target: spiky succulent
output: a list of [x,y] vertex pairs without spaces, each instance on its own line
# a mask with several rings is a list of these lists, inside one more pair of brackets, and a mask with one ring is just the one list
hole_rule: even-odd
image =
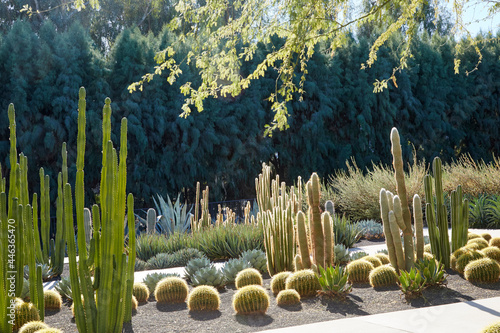
[[[48,264],[37,264],[37,267],[40,266],[42,270],[42,279],[43,281],[47,281],[54,277],[55,274],[54,273],[51,268]],[[28,265],[24,267],[24,276],[27,280],[29,277],[29,267]]]
[[383,228],[383,226],[379,223],[374,220],[363,220],[358,222],[357,223],[358,227],[361,231],[361,235],[368,240],[376,239],[380,239],[384,237]]
[[147,268],[150,269],[162,269],[182,266],[180,262],[178,260],[173,254],[165,253],[160,253],[155,256],[151,258],[147,261]]
[[133,294],[138,302],[141,303],[147,302],[147,299],[148,301],[150,295],[150,291],[146,284],[142,282],[135,282],[133,286]]
[[270,288],[274,295],[278,294],[280,291],[285,290],[286,286],[286,279],[293,273],[289,272],[281,272],[279,273],[274,275],[271,280],[270,287]]
[[60,294],[57,291],[53,290],[45,290],[44,293],[44,303],[45,309],[56,310],[60,310],[62,306],[62,298]]
[[350,258],[349,254],[349,250],[342,244],[336,244],[334,247],[334,263],[337,264],[344,264],[348,262]]
[[330,297],[334,297],[345,298],[350,291],[352,290],[352,286],[348,282],[348,274],[345,268],[341,266],[337,266],[335,267],[331,266],[324,269],[319,265],[319,270],[320,274],[316,273],[321,288],[319,291],[320,294]]
[[158,282],[167,277],[180,277],[180,275],[176,273],[150,273],[143,279],[143,283],[148,287],[149,291],[154,291]]
[[248,250],[244,252],[240,255],[240,258],[246,260],[250,263],[252,267],[258,270],[259,272],[263,273],[267,273],[268,269],[267,268],[267,259],[266,255],[264,251],[257,249],[253,249],[255,250]]
[[135,267],[134,271],[142,271],[147,269],[148,267],[148,263],[140,259],[136,258]]
[[281,290],[278,294],[276,298],[276,302],[278,306],[289,306],[299,304],[301,299],[299,294],[296,290],[292,289],[284,289],[286,290]]
[[224,275],[221,270],[216,267],[212,265],[212,266],[201,268],[195,272],[191,278],[191,282],[193,286],[205,285],[212,286],[218,289],[224,287],[225,283]]
[[487,257],[481,259],[473,260],[468,263],[464,270],[464,276],[468,281],[473,282],[489,283],[493,283],[498,281],[500,277],[500,266],[497,261]]
[[231,259],[226,262],[222,269],[226,283],[234,283],[237,274],[244,269],[249,268],[253,267],[252,266],[249,262],[249,261],[244,258],[240,258],[236,259]]
[[30,321],[22,326],[19,331],[18,333],[33,333],[37,332],[42,329],[49,328],[49,326],[43,322],[41,321]]
[[203,285],[194,288],[190,293],[187,300],[187,306],[190,311],[218,311],[220,304],[220,299],[218,291],[214,287],[210,286]]
[[358,251],[350,253],[350,261],[352,261],[363,258],[363,257],[368,256],[368,253],[367,253],[363,251]]
[[189,280],[192,280],[192,278],[197,271],[202,268],[210,267],[211,263],[209,259],[205,257],[201,258],[199,258],[191,259],[187,264],[185,268],[185,275],[184,277]]
[[62,279],[56,284],[55,289],[62,297],[67,299],[72,300],[72,292],[71,285],[69,277],[62,277]]

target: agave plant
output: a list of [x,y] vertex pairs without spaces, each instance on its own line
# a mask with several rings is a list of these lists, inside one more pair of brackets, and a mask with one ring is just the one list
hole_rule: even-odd
[[494,195],[496,196],[493,196],[487,200],[486,208],[487,222],[487,228],[489,228],[496,229],[500,227],[500,196],[498,195]]
[[[42,279],[44,282],[49,280],[53,277],[55,276],[55,275],[51,267],[47,264],[37,264],[37,266],[41,266],[42,274]],[[24,268],[24,276],[27,280],[29,277],[29,267],[27,264]]]
[[363,251],[355,251],[357,252],[350,253],[350,261],[353,261],[362,258],[369,255],[367,253]]
[[349,254],[349,250],[342,244],[336,244],[334,247],[334,264],[339,265],[344,264],[348,262],[350,258]]
[[383,228],[383,226],[379,223],[378,223],[374,220],[363,220],[356,223],[356,224],[360,231],[360,233],[365,239],[369,240],[376,239],[380,239],[384,237]]
[[153,197],[154,202],[159,215],[156,225],[157,230],[161,233],[171,234],[175,232],[183,233],[189,231],[191,224],[191,213],[192,207],[188,213],[186,204],[182,205],[180,203],[180,193],[179,193],[174,205],[167,194],[167,203],[161,195],[157,194],[158,201]]
[[66,299],[72,300],[72,292],[71,285],[69,277],[62,277],[62,279],[56,284],[55,289],[63,298],[68,298]]
[[207,285],[212,286],[218,289],[224,287],[225,283],[224,274],[216,267],[212,265],[212,266],[202,268],[195,272],[191,279],[192,286]]
[[487,224],[488,218],[487,203],[488,205],[488,197],[484,195],[480,195],[480,196],[471,200],[469,206],[469,219],[470,227],[474,228],[481,227]]
[[352,286],[348,282],[348,273],[346,269],[340,266],[323,268],[324,267],[319,266],[319,274],[315,273],[318,279],[322,289],[318,293],[330,297],[345,298],[350,291],[352,290]]
[[262,273],[266,272],[266,274],[268,270],[267,265],[267,260],[266,253],[263,251],[258,249],[254,249],[252,250],[248,250],[243,252],[240,256],[240,258],[244,259],[250,263],[252,267],[258,270]]
[[167,277],[179,277],[180,279],[180,275],[176,273],[153,273],[146,275],[142,282],[145,283],[150,291],[154,291],[158,282]]
[[399,286],[404,295],[406,299],[410,299],[422,296],[422,292],[426,286],[426,280],[417,269],[411,268],[410,272],[404,271],[400,271],[399,280]]
[[426,259],[424,258],[415,263],[415,266],[424,278],[425,278],[427,286],[436,286],[445,284],[446,276],[443,263],[438,262],[434,259]]
[[212,266],[212,265],[209,259],[205,257],[201,258],[195,258],[190,260],[187,264],[185,268],[185,275],[184,277],[189,280],[192,280],[193,277],[196,272],[201,269],[204,268]]
[[237,274],[244,269],[248,268],[252,268],[252,265],[244,258],[241,258],[237,259],[231,259],[226,262],[222,269],[222,271],[224,275],[226,283],[234,283]]
[[361,236],[361,231],[360,227],[356,224],[351,222],[345,215],[341,216],[336,215],[333,220],[334,244],[343,244],[347,248],[351,248],[358,241]]

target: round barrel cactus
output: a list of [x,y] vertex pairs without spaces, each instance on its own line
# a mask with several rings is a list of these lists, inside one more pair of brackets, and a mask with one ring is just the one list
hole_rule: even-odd
[[279,292],[276,298],[277,305],[280,306],[286,306],[295,305],[300,303],[300,296],[298,292],[296,290],[292,289],[284,289]]
[[302,270],[292,273],[286,280],[285,289],[293,289],[297,291],[301,297],[306,297],[315,296],[318,290],[321,290],[321,286],[316,275],[313,270],[307,269],[306,270]]
[[500,262],[500,249],[496,247],[492,246],[488,246],[480,251],[482,253],[486,256],[498,262]]
[[482,329],[480,333],[500,333],[500,321],[489,325]]
[[481,236],[475,233],[473,233],[469,232],[468,235],[468,241],[472,239],[478,238],[482,237]]
[[480,237],[481,238],[476,238],[472,239],[467,242],[468,246],[470,244],[478,244],[480,248],[478,249],[482,249],[488,247],[489,245],[488,240],[487,242],[484,238]]
[[500,248],[500,237],[494,237],[492,238],[491,238],[489,242],[489,246],[494,246]]
[[489,283],[493,283],[498,281],[500,277],[500,265],[494,260],[490,258],[484,258],[480,259],[474,260],[468,263],[464,270],[464,276],[468,281],[473,282]]
[[38,333],[62,333],[64,332],[60,330],[55,328],[47,328],[43,329],[35,332]]
[[41,321],[32,321],[27,323],[22,326],[18,333],[32,333],[37,332],[42,329],[49,328],[49,326],[43,322]]
[[158,303],[180,303],[185,302],[188,295],[189,290],[186,280],[176,277],[168,277],[158,282],[158,283],[154,292],[155,298]]
[[45,309],[54,310],[60,310],[62,306],[62,298],[60,294],[57,291],[53,290],[45,290],[44,293],[44,303]]
[[267,310],[269,306],[270,302],[269,296],[264,288],[258,285],[248,285],[243,287],[236,292],[233,297],[232,302],[233,307],[237,314],[245,315],[252,314],[264,314]]
[[263,282],[262,276],[261,274],[257,269],[253,268],[248,268],[239,272],[236,277],[235,282],[236,288],[239,289],[245,286],[250,285],[258,285],[262,286]]
[[480,236],[488,242],[490,241],[492,237],[491,234],[487,233],[481,233]]
[[383,265],[390,264],[390,259],[388,255],[383,253],[378,253],[374,255],[373,256],[377,258],[381,261]]
[[133,295],[132,294],[131,309],[132,311],[136,311],[138,307],[138,302],[137,298]]
[[431,244],[426,244],[424,247],[424,252],[431,253],[432,253],[431,246]]
[[286,279],[293,273],[289,272],[281,272],[279,273],[274,275],[271,280],[270,287],[270,288],[274,295],[278,294],[281,291],[285,289],[286,285]]
[[369,282],[369,274],[374,268],[373,264],[363,259],[362,259],[351,262],[346,267],[349,277],[349,281],[352,283],[364,283]]
[[383,265],[380,259],[374,256],[366,256],[360,259],[365,260],[371,263],[374,267],[375,268]]
[[481,259],[485,257],[486,256],[482,253],[476,250],[471,250],[464,253],[458,257],[455,266],[455,270],[461,274],[463,274],[464,270],[468,263],[474,260]]
[[218,291],[214,287],[210,286],[203,285],[194,288],[190,293],[188,297],[187,304],[189,311],[218,311],[220,304],[220,299]]
[[223,272],[226,283],[234,283],[236,278],[236,275],[241,271],[247,268],[252,268],[252,265],[246,259],[242,258],[234,259],[235,258],[228,260],[223,267],[222,272]]
[[398,278],[396,271],[392,266],[387,265],[383,265],[375,268],[370,272],[369,277],[369,281],[371,286],[375,288],[389,286],[397,284]]
[[135,282],[133,286],[133,295],[139,303],[142,303],[147,302],[148,298],[149,300],[150,293],[149,289],[145,283],[141,282]]
[[24,302],[20,299],[16,299],[14,306],[14,312],[15,318],[13,328],[14,332],[18,330],[25,324],[32,321],[39,321],[40,319],[39,312],[37,308],[31,303]]

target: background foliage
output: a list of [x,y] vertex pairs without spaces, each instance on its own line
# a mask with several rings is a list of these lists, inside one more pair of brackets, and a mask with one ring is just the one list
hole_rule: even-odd
[[[499,128],[500,72],[500,44],[478,36],[483,56],[479,69],[467,76],[454,74],[455,42],[446,37],[446,28],[427,27],[422,29],[412,43],[414,58],[410,60],[408,70],[397,73],[397,87],[392,85],[381,93],[372,94],[375,79],[389,77],[399,60],[396,50],[403,35],[395,36],[379,52],[377,60],[369,70],[361,70],[359,64],[366,60],[373,37],[370,31],[379,27],[367,25],[346,36],[346,46],[332,55],[320,43],[309,63],[302,103],[296,98],[288,104],[290,129],[274,133],[271,138],[263,136],[264,125],[271,121],[270,104],[265,98],[275,89],[277,73],[271,71],[238,96],[205,101],[205,112],[194,113],[186,119],[178,117],[184,100],[178,88],[187,81],[200,84],[196,67],[181,61],[190,48],[176,53],[184,75],[171,86],[159,75],[139,92],[128,94],[127,86],[155,67],[154,54],[172,43],[179,37],[160,27],[161,15],[170,15],[164,8],[139,25],[131,18],[99,32],[99,23],[72,23],[62,18],[67,12],[51,12],[50,18],[22,20],[18,17],[1,20],[0,53],[0,133],[0,161],[4,175],[8,166],[8,130],[7,108],[10,101],[16,105],[18,146],[29,158],[31,187],[38,193],[38,167],[43,166],[51,178],[51,190],[54,196],[56,173],[61,167],[60,147],[63,141],[68,142],[70,179],[74,179],[76,152],[77,93],[80,86],[86,86],[88,99],[87,124],[86,188],[88,203],[94,203],[99,184],[101,130],[100,115],[105,96],[111,96],[114,122],[127,116],[129,125],[128,189],[137,197],[137,207],[153,207],[152,196],[156,193],[173,196],[182,190],[189,201],[197,180],[211,187],[211,200],[255,197],[254,178],[260,171],[261,162],[271,162],[282,178],[290,184],[300,175],[306,180],[314,170],[324,179],[345,167],[351,155],[362,170],[373,163],[391,163],[389,136],[390,129],[396,126],[401,134],[406,162],[412,161],[412,142],[419,160],[430,160],[436,155],[449,162],[467,152],[472,159],[489,161],[500,154]],[[275,36],[268,44],[259,44],[253,60],[242,65],[241,76],[249,75],[270,50],[284,41]],[[477,61],[476,52],[463,41],[462,64],[473,66]],[[93,14],[93,20],[105,20],[106,11],[72,12],[75,18]]]

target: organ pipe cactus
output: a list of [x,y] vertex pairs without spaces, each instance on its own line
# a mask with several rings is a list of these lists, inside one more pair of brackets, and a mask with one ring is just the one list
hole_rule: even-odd
[[147,233],[154,233],[155,229],[156,221],[156,213],[155,209],[151,208],[149,208],[147,212],[147,216],[146,221],[147,221],[146,228]]
[[[424,177],[424,181],[426,204],[426,218],[428,226],[431,249],[434,256],[445,265],[445,268],[450,268],[450,242],[448,234],[448,216],[447,209],[444,203],[444,198],[442,180],[442,174],[441,161],[437,156],[433,161],[434,188],[435,198],[433,195],[433,186],[432,178],[429,174]],[[467,199],[463,199],[461,187],[460,184],[456,190],[451,193],[451,225],[452,233],[451,252],[452,252],[465,245],[467,241],[469,204]]]
[[[103,150],[100,193],[101,205],[92,207],[92,217],[95,232],[93,240],[95,248],[92,255],[87,256],[85,232],[78,232],[79,261],[77,267],[75,238],[73,226],[73,201],[70,183],[64,185],[65,230],[68,243],[68,253],[70,268],[70,279],[74,303],[75,319],[79,332],[121,332],[124,321],[131,321],[131,311],[133,276],[135,257],[135,221],[133,211],[133,195],[126,195],[127,121],[122,118],[120,150],[119,158],[111,140],[111,101],[107,97],[103,111]],[[76,218],[78,230],[84,230],[84,185],[85,121],[85,90],[81,87],[79,101],[76,174],[75,193]],[[126,211],[129,231],[128,248],[124,252],[125,240],[123,231]],[[94,264],[94,283],[90,277],[89,262]],[[94,297],[94,289],[96,294],[96,301]]]
[[320,184],[318,175],[314,172],[306,186],[308,199],[309,209],[308,213],[309,219],[311,247],[313,258],[313,263],[325,267],[325,251],[324,236],[321,219],[320,204]]

